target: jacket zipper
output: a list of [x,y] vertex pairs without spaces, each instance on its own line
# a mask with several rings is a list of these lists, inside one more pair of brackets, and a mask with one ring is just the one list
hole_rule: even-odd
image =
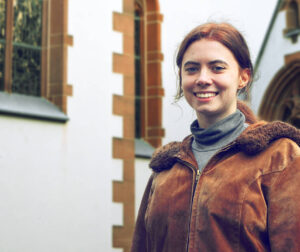
[[197,185],[201,175],[201,173],[198,168],[197,170],[196,177],[194,186],[193,187],[192,196],[190,206],[190,212],[189,221],[188,232],[187,249],[186,251],[188,252],[189,246],[190,231],[191,227],[192,210],[194,198],[195,193]]
[[189,220],[188,231],[187,242],[186,251],[188,251],[189,245],[189,240],[190,228],[192,213],[192,209],[194,196],[197,185],[200,178],[201,174],[200,170],[189,163],[183,160],[179,159],[178,161],[183,164],[190,168],[193,172],[196,170],[196,176],[194,182],[193,180],[192,191],[190,203],[190,213]]
[[[194,181],[191,198],[190,202],[190,211],[189,222],[188,235],[186,251],[188,252],[189,248],[189,243],[191,219],[192,215],[192,209],[194,197],[197,185],[199,180],[202,173],[203,172],[200,172],[199,168],[197,168],[192,165],[188,162],[185,161],[181,159],[178,159],[179,162],[185,165],[191,169],[192,169],[193,173],[196,169],[196,177]],[[215,153],[212,158],[211,158],[203,169],[202,171],[206,168],[219,153],[226,151],[232,147],[234,145],[235,141],[234,141]]]

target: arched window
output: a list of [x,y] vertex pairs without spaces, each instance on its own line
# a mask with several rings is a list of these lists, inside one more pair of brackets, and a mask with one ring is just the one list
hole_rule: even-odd
[[260,117],[265,120],[270,121],[278,120],[285,121],[299,128],[300,128],[300,65],[300,61],[298,60],[290,63],[283,67],[274,77],[267,89],[264,96],[260,107],[259,114]]
[[135,95],[136,99],[135,106],[135,137],[146,141],[155,148],[161,145],[164,134],[164,130],[162,127],[162,98],[164,94],[164,91],[162,87],[161,64],[163,57],[162,52],[161,54],[160,28],[162,20],[162,16],[159,12],[159,6],[157,1],[136,1],[135,2],[135,35],[134,33],[135,41]]
[[67,110],[66,97],[72,94],[72,87],[67,84],[66,74],[67,70],[67,46],[73,44],[72,37],[68,36],[66,28],[67,24],[68,1],[54,0],[0,0],[0,91],[4,93],[11,93],[37,97],[44,97],[60,108],[64,113]]

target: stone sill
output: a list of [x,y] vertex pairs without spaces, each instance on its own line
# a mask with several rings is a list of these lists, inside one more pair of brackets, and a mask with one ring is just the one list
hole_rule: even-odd
[[284,30],[284,36],[287,38],[291,38],[293,43],[296,43],[298,39],[298,35],[300,34],[300,29],[298,28],[294,29],[288,29]]
[[135,139],[135,156],[136,158],[151,159],[152,155],[154,152],[155,148],[153,148],[150,144],[145,141],[141,139]]
[[13,93],[0,92],[0,114],[4,114],[6,115],[22,117],[44,120],[60,122],[64,123],[70,119],[65,114],[56,106],[50,102],[46,99],[42,97],[31,96]]

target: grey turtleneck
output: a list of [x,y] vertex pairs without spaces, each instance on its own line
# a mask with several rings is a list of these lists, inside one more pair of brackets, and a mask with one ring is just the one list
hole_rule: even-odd
[[191,125],[191,131],[194,137],[192,144],[192,150],[197,161],[200,173],[209,160],[216,152],[230,143],[236,139],[246,128],[248,126],[245,122],[245,117],[241,111],[237,110],[236,112],[221,120],[212,125],[208,128],[204,129],[199,127],[198,121],[196,119]]

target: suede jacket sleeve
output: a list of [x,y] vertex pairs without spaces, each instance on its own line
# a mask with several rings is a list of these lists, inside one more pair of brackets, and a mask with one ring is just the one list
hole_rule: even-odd
[[134,232],[132,245],[131,250],[131,252],[136,252],[147,251],[146,244],[146,237],[145,218],[145,214],[147,209],[147,205],[150,193],[154,175],[154,172],[150,177],[147,184],[140,206],[136,222],[135,230]]
[[300,251],[300,156],[298,156],[283,170],[276,174],[274,181],[270,187],[268,195],[268,214],[267,218],[270,247],[271,251]]

